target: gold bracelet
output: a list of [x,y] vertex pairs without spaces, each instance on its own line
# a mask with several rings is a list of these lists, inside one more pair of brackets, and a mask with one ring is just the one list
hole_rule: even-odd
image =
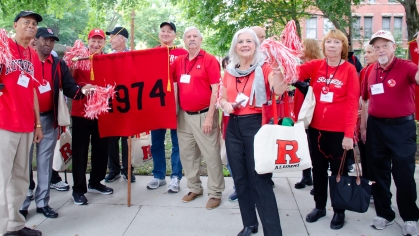
[[42,128],[42,125],[41,124],[37,124],[36,127],[37,128]]

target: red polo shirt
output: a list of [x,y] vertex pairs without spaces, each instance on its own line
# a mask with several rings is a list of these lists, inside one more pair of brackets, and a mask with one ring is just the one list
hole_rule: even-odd
[[[193,60],[189,61],[188,55],[179,55],[172,65],[172,70],[171,70],[173,81],[178,82],[180,107],[185,111],[196,112],[209,107],[211,96],[211,85],[219,83],[221,76],[219,63],[215,57],[201,49],[198,55]],[[181,77],[183,74],[190,75],[189,83],[181,82]]]
[[[374,63],[369,76],[363,89],[363,99],[367,100],[369,95],[368,114],[375,117],[382,118],[394,118],[406,116],[415,113],[415,88],[416,84],[415,80],[415,76],[418,70],[417,65],[410,61],[401,59],[395,57],[392,62],[387,68],[383,69],[378,63]],[[379,83],[383,83],[384,93],[372,95],[371,92],[371,86]]]
[[[300,66],[300,70],[299,79],[302,81],[308,78],[312,78],[310,82],[313,88],[313,92],[316,100],[316,104],[312,121],[310,125],[312,127],[321,130],[337,132],[344,132],[344,136],[350,138],[354,138],[354,132],[357,119],[358,105],[360,94],[360,90],[359,79],[355,67],[346,61],[338,67],[340,68],[328,66],[325,59],[320,60],[312,60]],[[331,102],[320,101],[322,90],[328,83],[329,92],[333,92],[333,101]],[[330,78],[334,73],[333,80],[326,79],[326,67],[327,69],[327,77]]]
[[[41,62],[41,70],[44,82],[48,82],[50,87],[49,91],[42,90],[42,88],[39,84],[36,88],[38,99],[39,104],[40,112],[44,112],[51,111],[53,108],[53,89],[52,72],[52,68],[53,60],[52,55],[49,55],[45,60],[44,62]],[[42,93],[40,92],[43,91]]]
[[[33,91],[34,87],[38,86],[38,83],[33,80],[32,77],[37,78],[35,79],[41,82],[42,78],[39,59],[37,53],[29,47],[25,48],[19,45],[14,40],[10,39],[8,41],[10,50],[12,54],[12,63],[7,67],[4,65],[0,65],[0,83],[2,83],[6,86],[0,91],[4,93],[0,98],[0,129],[7,130],[13,132],[24,132],[26,133],[34,131],[35,118],[34,115],[34,95]],[[28,85],[24,86],[18,84],[19,77],[23,72],[29,79]]]

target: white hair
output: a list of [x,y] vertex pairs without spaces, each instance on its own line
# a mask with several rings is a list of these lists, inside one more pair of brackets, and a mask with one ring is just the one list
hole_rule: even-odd
[[189,31],[196,30],[197,30],[198,34],[198,35],[202,40],[203,38],[203,37],[201,33],[197,27],[193,26],[189,27],[187,27],[184,32],[183,37],[184,40],[186,36],[186,35]]
[[231,69],[233,69],[239,64],[240,60],[238,55],[236,51],[236,47],[238,42],[238,38],[240,34],[247,33],[249,33],[252,37],[255,44],[255,52],[253,57],[252,64],[258,63],[259,61],[263,60],[263,55],[259,48],[260,48],[260,43],[255,31],[250,28],[243,28],[235,33],[232,40],[230,49],[229,50],[229,54],[230,62],[227,67]]
[[370,49],[374,50],[373,46],[370,44],[368,43],[370,42],[365,42],[363,46],[364,51],[365,51],[369,48],[372,48]]

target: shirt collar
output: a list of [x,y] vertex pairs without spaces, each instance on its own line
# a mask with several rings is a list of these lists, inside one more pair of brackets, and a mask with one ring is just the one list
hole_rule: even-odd
[[378,70],[387,71],[391,68],[392,70],[392,68],[396,68],[399,63],[398,64],[399,60],[396,56],[394,56],[393,60],[384,70],[379,64],[379,62],[376,62],[377,66],[375,66],[375,69]]

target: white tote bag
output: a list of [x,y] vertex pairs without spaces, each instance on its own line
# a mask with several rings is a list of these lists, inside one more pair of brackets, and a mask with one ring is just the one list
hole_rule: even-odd
[[307,129],[310,124],[312,120],[315,107],[316,103],[315,97],[314,95],[312,86],[308,86],[308,91],[306,95],[298,116],[298,121],[299,121],[303,122],[305,130],[306,129]]
[[59,91],[58,106],[57,119],[59,127],[60,126],[70,126],[71,122],[70,121],[70,116],[68,107],[65,99],[63,93],[63,91],[60,87]]
[[151,154],[150,150],[151,144],[151,137],[150,132],[146,132],[142,133],[137,137],[132,138],[131,149],[131,159],[132,157],[131,164],[134,166],[139,166],[143,164],[144,160],[151,158]]
[[271,125],[272,124],[263,125],[261,129],[256,133],[254,141],[254,147],[255,169],[257,173],[262,174],[277,172],[278,173],[296,171],[301,171],[307,168],[311,167],[311,159],[310,157],[308,143],[303,122],[296,122],[293,126]]
[[56,146],[54,151],[53,168],[56,171],[62,171],[66,170],[71,163],[72,161],[72,137],[70,133],[69,129],[64,127],[65,131],[61,133],[58,140],[57,141]]

